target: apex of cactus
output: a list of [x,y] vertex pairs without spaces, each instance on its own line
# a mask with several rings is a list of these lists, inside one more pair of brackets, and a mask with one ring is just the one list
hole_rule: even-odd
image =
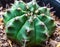
[[10,38],[17,41],[17,43],[18,41],[21,46],[22,46],[22,45],[27,47],[35,45],[39,45],[43,42],[47,40],[52,34],[54,31],[56,27],[56,25],[54,21],[50,15],[50,9],[46,7],[40,7],[36,2],[36,0],[32,0],[32,1],[28,3],[25,3],[22,1],[23,2],[19,1],[15,1],[15,2],[10,9],[11,10],[9,10],[5,13],[4,18],[5,27],[6,29],[5,30],[8,38]]

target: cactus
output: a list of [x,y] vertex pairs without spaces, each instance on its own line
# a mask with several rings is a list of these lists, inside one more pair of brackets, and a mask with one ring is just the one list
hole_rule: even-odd
[[12,5],[11,9],[7,10],[7,11],[4,16],[5,32],[6,30],[7,37],[12,39],[16,41],[22,46],[26,47],[30,47],[35,45],[39,45],[43,42],[47,40],[52,34],[54,31],[56,27],[56,25],[53,18],[50,16],[50,8],[45,7],[41,7],[37,4],[35,0],[30,1],[32,2],[26,3],[22,1],[14,1],[16,2]]

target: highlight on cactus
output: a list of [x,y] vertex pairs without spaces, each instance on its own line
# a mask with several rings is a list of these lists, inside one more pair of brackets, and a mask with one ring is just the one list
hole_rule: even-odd
[[4,17],[5,30],[8,38],[9,38],[16,41],[22,46],[26,47],[30,47],[36,45],[41,45],[41,43],[45,41],[51,36],[54,31],[56,27],[56,25],[53,18],[50,16],[50,8],[44,7],[40,7],[36,2],[36,0],[32,0],[31,2],[27,3],[26,3],[22,1],[15,1],[15,2],[9,10],[7,10],[6,14],[5,12],[3,19]]

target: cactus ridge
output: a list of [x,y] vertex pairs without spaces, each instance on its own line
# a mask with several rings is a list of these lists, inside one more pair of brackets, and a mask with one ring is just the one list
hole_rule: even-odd
[[41,7],[37,4],[35,0],[32,0],[32,1],[28,3],[24,3],[23,1],[15,1],[15,2],[12,6],[10,10],[7,10],[7,11],[4,16],[4,20],[6,31],[5,29],[8,38],[10,38],[16,40],[20,43],[20,45],[25,47],[25,46],[29,47],[30,46],[36,45],[40,45],[41,43],[45,41],[51,36],[54,31],[56,27],[56,25],[53,19],[50,15],[50,8],[45,7]]

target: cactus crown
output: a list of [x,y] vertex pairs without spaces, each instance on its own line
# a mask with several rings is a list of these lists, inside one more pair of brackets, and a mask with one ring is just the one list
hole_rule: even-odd
[[39,45],[43,42],[47,40],[47,38],[51,36],[54,31],[56,26],[54,21],[52,17],[50,17],[50,9],[46,7],[40,7],[36,2],[36,0],[32,0],[32,1],[28,3],[24,3],[23,1],[15,1],[15,2],[12,6],[10,10],[7,10],[7,11],[4,16],[4,20],[6,31],[7,37],[15,40],[19,42],[22,47],[22,45],[25,46],[29,46],[27,47],[35,45]]

